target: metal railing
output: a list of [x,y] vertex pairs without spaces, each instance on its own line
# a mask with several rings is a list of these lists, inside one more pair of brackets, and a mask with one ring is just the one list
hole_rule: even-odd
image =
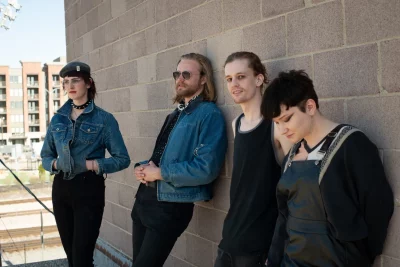
[[39,108],[37,107],[29,107],[28,110],[30,112],[38,112],[39,110]]
[[37,120],[31,120],[29,121],[29,125],[36,125],[40,124],[40,120],[36,119]]
[[29,81],[27,82],[27,86],[29,86],[38,87],[39,85],[38,81],[33,81],[35,82]]
[[28,98],[31,99],[38,99],[39,97],[39,95],[37,94],[32,94],[28,95]]

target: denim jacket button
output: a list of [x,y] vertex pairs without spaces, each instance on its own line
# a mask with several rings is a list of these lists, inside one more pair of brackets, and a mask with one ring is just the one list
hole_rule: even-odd
[[55,129],[58,131],[59,131],[59,128]]
[[88,129],[88,132],[90,132],[90,129]]

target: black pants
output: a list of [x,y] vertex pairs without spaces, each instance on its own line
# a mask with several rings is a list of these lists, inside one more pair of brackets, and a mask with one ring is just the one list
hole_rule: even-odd
[[157,201],[156,188],[148,187],[141,185],[136,196],[136,200],[131,215],[133,222],[132,240],[133,242],[133,263],[132,267],[162,267],[177,239],[184,231],[187,227],[192,217],[194,204],[192,203],[178,203]]
[[101,225],[105,202],[105,191],[104,178],[92,172],[86,172],[76,176],[71,180],[64,180],[62,173],[56,175],[53,184],[52,197],[54,213],[62,244],[66,253],[70,267],[86,267],[93,266],[93,254]]
[[268,255],[254,255],[250,256],[238,255],[234,255],[230,253],[224,251],[219,248],[218,249],[218,254],[215,263],[214,267],[264,267],[267,256]]

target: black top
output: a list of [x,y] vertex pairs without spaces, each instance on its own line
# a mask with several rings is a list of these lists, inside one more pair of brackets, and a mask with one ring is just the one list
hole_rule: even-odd
[[272,135],[273,129],[271,120],[263,120],[257,127],[250,131],[246,132],[240,132],[240,121],[243,116],[243,113],[237,120],[235,130],[236,133],[234,143],[233,168],[230,195],[230,208],[224,223],[223,234],[223,238],[219,246],[224,251],[238,255],[250,255],[254,254],[267,253],[271,242],[277,216],[277,206],[275,194],[276,186],[280,176],[280,167],[276,161],[272,140],[274,139]]
[[153,153],[150,159],[150,161],[154,161],[155,165],[159,166],[160,161],[168,141],[170,133],[175,126],[179,117],[180,111],[173,113],[171,121],[166,125],[159,138],[156,142],[155,149],[154,147]]

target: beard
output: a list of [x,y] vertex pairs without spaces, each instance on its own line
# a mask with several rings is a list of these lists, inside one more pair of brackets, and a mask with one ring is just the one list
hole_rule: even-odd
[[[199,81],[199,84],[195,86],[188,85],[184,83],[177,83],[175,87],[176,95],[182,98],[185,98],[193,96],[201,89],[201,85]],[[180,87],[182,88],[179,88]]]

